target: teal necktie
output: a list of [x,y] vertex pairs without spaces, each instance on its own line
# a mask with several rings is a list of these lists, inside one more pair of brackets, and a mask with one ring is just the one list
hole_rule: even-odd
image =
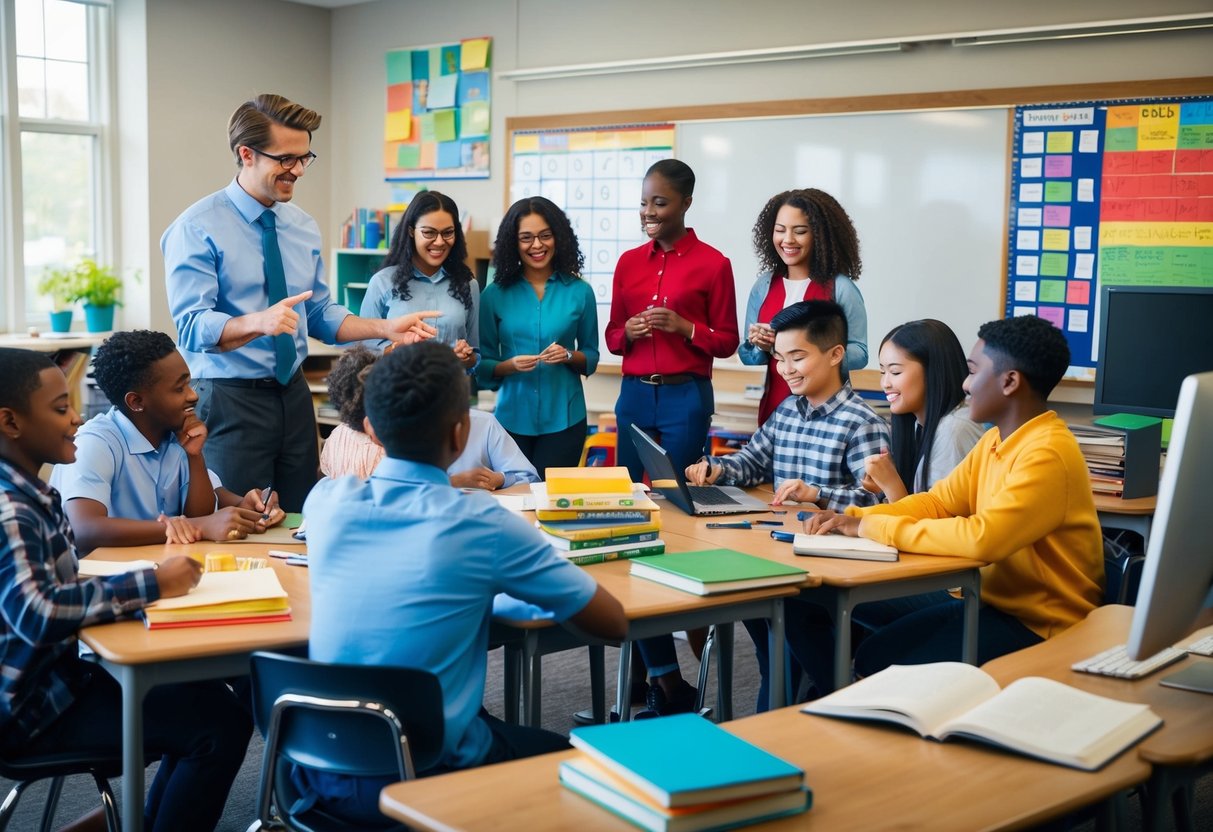
[[[262,241],[264,261],[264,274],[267,286],[270,306],[288,297],[284,270],[275,227],[275,216],[272,210],[266,209],[257,220],[262,229]],[[286,385],[291,377],[297,353],[294,337],[285,333],[274,336],[274,343],[276,359],[275,378],[281,385]]]

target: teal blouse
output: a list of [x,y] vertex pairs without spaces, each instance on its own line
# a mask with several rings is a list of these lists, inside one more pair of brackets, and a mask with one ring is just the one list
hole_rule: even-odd
[[556,272],[548,281],[542,302],[524,279],[504,289],[496,281],[485,289],[480,301],[480,346],[482,358],[476,373],[480,386],[498,391],[495,414],[501,424],[512,433],[533,436],[559,432],[587,418],[581,373],[566,364],[550,365],[540,363],[533,371],[494,378],[493,372],[498,363],[516,355],[536,355],[555,341],[571,351],[581,351],[586,357],[586,377],[595,371],[599,360],[599,342],[596,300],[592,287],[584,280]]

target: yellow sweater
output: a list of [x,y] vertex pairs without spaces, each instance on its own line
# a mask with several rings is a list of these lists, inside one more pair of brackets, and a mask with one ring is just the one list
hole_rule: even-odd
[[982,569],[982,601],[1017,618],[1044,639],[1055,635],[1081,620],[1102,601],[1104,578],[1101,534],[1084,459],[1071,432],[1051,410],[1022,425],[1003,442],[997,428],[990,429],[952,473],[929,490],[886,505],[848,509],[846,513],[861,517],[860,534],[907,552],[968,557],[990,564]]

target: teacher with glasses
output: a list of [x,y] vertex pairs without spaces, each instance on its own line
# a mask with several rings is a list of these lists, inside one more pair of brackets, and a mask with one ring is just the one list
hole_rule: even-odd
[[299,511],[319,472],[318,437],[310,392],[301,372],[309,335],[330,344],[373,339],[410,343],[434,336],[436,329],[422,319],[439,317],[438,310],[426,310],[386,320],[359,318],[332,300],[324,276],[321,236],[316,221],[292,202],[296,182],[317,158],[310,148],[312,133],[320,126],[321,115],[276,94],[262,94],[238,106],[228,122],[229,143],[238,171],[227,187],[192,204],[168,227],[161,239],[169,307],[178,331],[179,349],[189,366],[198,398],[195,415],[207,426],[207,461],[227,488],[241,492],[273,485],[284,511]]

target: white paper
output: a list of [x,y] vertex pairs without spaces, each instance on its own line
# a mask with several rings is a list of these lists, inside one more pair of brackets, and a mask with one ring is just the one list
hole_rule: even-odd
[[1037,293],[1037,283],[1034,281],[1015,281],[1015,301],[1035,302]]
[[1074,332],[1088,332],[1089,313],[1087,309],[1072,309],[1068,311],[1068,321],[1067,330]]
[[1021,170],[1020,174],[1022,178],[1039,178],[1042,176],[1043,164],[1043,157],[1029,157],[1021,159]]
[[1039,250],[1040,246],[1040,232],[1037,230],[1021,230],[1017,230],[1016,248],[1020,250]]
[[1016,267],[1015,274],[1021,276],[1037,276],[1039,272],[1039,259],[1037,256],[1025,255],[1016,256]]
[[536,507],[536,502],[534,494],[501,494],[495,493],[491,495],[502,507],[515,512],[533,511]]
[[1093,279],[1093,270],[1095,257],[1093,253],[1078,253],[1075,257],[1074,278],[1079,279]]
[[1040,154],[1044,152],[1045,148],[1045,132],[1033,131],[1023,133],[1023,154]]
[[157,563],[147,560],[137,560],[122,562],[117,562],[82,558],[78,564],[78,573],[80,577],[106,577],[151,568],[157,568]]
[[1078,151],[1082,153],[1090,153],[1097,152],[1098,148],[1098,131],[1094,130],[1081,130],[1079,133]]
[[1078,226],[1073,229],[1073,245],[1076,250],[1091,250],[1092,227],[1088,226]]
[[1036,314],[1036,308],[1027,306],[1015,306],[1013,312],[1014,317],[1030,316]]
[[1043,183],[1020,183],[1019,198],[1019,202],[1041,202],[1043,199]]
[[1027,227],[1041,227],[1043,218],[1043,212],[1041,208],[1019,208],[1017,212],[1017,225]]
[[1077,180],[1076,199],[1080,202],[1094,202],[1094,180],[1091,178],[1080,178]]

